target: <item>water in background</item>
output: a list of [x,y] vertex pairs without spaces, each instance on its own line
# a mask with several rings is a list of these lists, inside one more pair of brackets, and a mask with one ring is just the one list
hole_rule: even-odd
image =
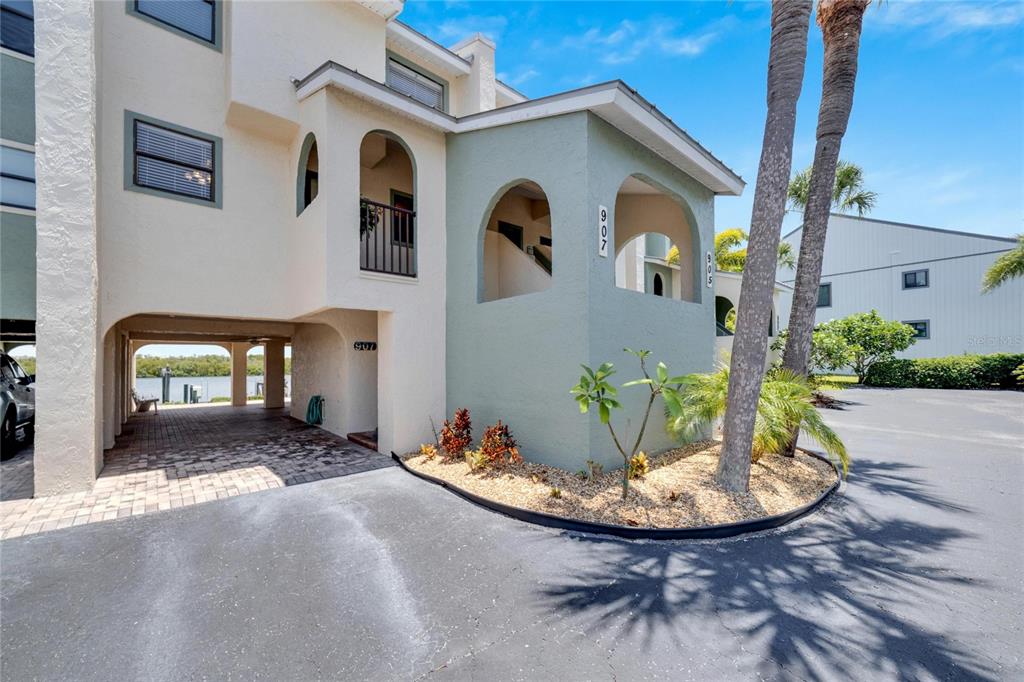
[[[217,377],[172,377],[170,381],[170,401],[175,402],[182,402],[184,397],[183,391],[185,383],[200,387],[203,391],[199,402],[210,402],[213,397],[231,397],[231,376],[219,376]],[[158,377],[136,378],[136,388],[138,395],[142,398],[162,398],[162,379]],[[256,395],[256,384],[263,382],[263,375],[247,376],[247,396]],[[285,375],[285,398],[290,397],[290,375]]]

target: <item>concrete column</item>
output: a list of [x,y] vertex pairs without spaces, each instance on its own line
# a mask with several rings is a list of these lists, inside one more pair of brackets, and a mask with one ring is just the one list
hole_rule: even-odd
[[231,362],[231,402],[233,406],[245,406],[247,402],[247,354],[250,348],[250,344],[246,342],[234,342],[230,344]]
[[280,408],[284,406],[284,341],[274,341],[264,342],[264,408]]
[[496,105],[495,43],[478,33],[452,47],[451,50],[471,63],[471,71],[468,77],[462,103],[461,116],[492,110]]
[[446,362],[443,337],[424,344],[421,317],[408,312],[402,314],[379,311],[377,364],[378,378],[378,450],[383,453],[396,452],[403,453],[418,448],[420,444],[432,441],[431,420],[438,426],[444,421],[446,396],[444,367]]
[[35,495],[39,496],[90,489],[101,467],[101,345],[104,331],[98,328],[96,117],[96,4],[89,2],[43,2],[35,4],[36,194],[37,359],[43,370],[37,383],[37,433],[34,458]]
[[102,409],[103,419],[102,430],[103,438],[102,445],[103,449],[110,449],[114,446],[116,413],[116,363],[117,359],[116,350],[116,343],[118,332],[115,326],[106,336],[103,341],[102,368]]

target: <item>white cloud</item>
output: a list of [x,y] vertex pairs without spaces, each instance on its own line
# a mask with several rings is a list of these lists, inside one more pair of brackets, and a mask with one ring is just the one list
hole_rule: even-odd
[[532,68],[528,67],[522,70],[514,76],[499,79],[510,85],[517,87],[538,76],[540,72]]
[[509,23],[507,17],[499,15],[473,15],[443,21],[438,27],[438,33],[442,41],[448,41],[455,42],[474,34],[479,33],[496,42],[497,42]]
[[717,22],[690,33],[679,32],[676,22],[652,17],[641,22],[624,20],[606,31],[594,26],[581,34],[564,37],[560,44],[561,50],[586,50],[600,52],[599,62],[609,65],[629,63],[651,52],[669,56],[693,57],[702,54],[719,36],[729,22]]
[[869,8],[866,20],[891,29],[901,30],[915,28],[927,30],[933,37],[939,39],[970,32],[998,30],[1018,27],[1024,24],[1024,4],[1018,0],[987,2],[955,0],[892,0],[875,8]]

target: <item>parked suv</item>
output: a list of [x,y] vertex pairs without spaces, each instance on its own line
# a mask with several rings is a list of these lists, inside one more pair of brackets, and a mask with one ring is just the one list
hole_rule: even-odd
[[3,419],[0,423],[0,458],[5,459],[14,455],[16,448],[16,429],[23,428],[26,440],[30,440],[33,435],[34,427],[35,405],[34,376],[26,373],[15,360],[5,353],[0,352],[0,415]]

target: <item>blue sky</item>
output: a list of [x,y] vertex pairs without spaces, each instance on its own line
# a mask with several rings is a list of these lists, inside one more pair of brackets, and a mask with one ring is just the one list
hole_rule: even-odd
[[[875,218],[1002,235],[1024,231],[1024,2],[959,2],[891,0],[867,10],[855,104],[841,157],[863,166],[868,186],[879,194]],[[617,78],[625,80],[749,182],[743,197],[716,200],[716,230],[748,226],[764,121],[770,6],[762,2],[436,2],[409,0],[399,19],[446,46],[478,31],[496,40],[499,77],[532,98]],[[795,141],[794,170],[809,165],[813,157],[817,111],[821,89],[822,43],[820,31],[812,25]],[[786,225],[798,225],[799,215],[790,215]]]

